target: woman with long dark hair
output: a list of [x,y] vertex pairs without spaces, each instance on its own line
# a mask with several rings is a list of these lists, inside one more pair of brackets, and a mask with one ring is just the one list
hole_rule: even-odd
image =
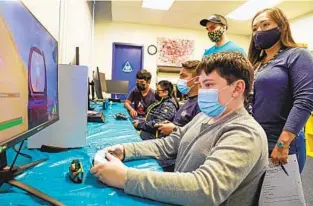
[[282,11],[277,8],[268,8],[257,13],[252,20],[252,37],[248,56],[255,69],[255,78],[252,101],[251,103],[253,116],[258,121],[265,131],[267,135],[269,148],[269,154],[273,162],[277,164],[283,164],[287,163],[289,154],[296,154],[298,159],[300,171],[302,171],[304,166],[306,156],[305,151],[305,141],[303,129],[308,118],[313,108],[313,58],[309,51],[296,44],[291,34],[290,26],[288,20]]
[[155,103],[149,106],[147,110],[147,114],[144,120],[135,120],[134,124],[135,128],[141,131],[140,134],[141,138],[145,140],[150,139],[159,138],[163,136],[159,133],[156,127],[156,124],[161,122],[168,121],[172,121],[179,107],[178,102],[175,95],[174,88],[173,84],[167,80],[163,80],[158,82],[156,91],[155,96],[158,101]]

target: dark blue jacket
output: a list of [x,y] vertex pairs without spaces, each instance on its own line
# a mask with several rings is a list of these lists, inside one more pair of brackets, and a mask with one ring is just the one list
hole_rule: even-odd
[[146,140],[147,139],[153,139],[162,137],[162,135],[158,133],[158,131],[156,127],[155,129],[155,124],[166,120],[171,121],[173,120],[176,113],[178,109],[178,105],[177,104],[173,98],[163,98],[162,100],[153,104],[149,106],[147,110],[147,114],[145,120],[140,120],[137,129],[141,131],[140,135],[142,139]]

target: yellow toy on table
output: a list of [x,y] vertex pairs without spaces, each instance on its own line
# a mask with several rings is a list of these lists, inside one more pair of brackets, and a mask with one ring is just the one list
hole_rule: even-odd
[[309,118],[305,128],[306,143],[306,147],[307,155],[311,157],[313,157],[313,112],[312,112],[310,117]]

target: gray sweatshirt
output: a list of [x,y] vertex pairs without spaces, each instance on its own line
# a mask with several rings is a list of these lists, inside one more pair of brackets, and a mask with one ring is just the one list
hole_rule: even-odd
[[223,205],[242,206],[257,205],[258,199],[258,192],[261,185],[261,178],[265,171],[268,164],[268,151],[266,134],[262,128],[247,112],[243,107],[218,122],[211,124],[207,123],[211,119],[201,112],[188,124],[166,138],[134,143],[124,144],[125,152],[125,161],[137,159],[154,158],[162,161],[176,158],[175,169],[175,173],[147,171],[129,168],[127,172],[124,191],[129,194],[151,199],[163,202],[182,205]]

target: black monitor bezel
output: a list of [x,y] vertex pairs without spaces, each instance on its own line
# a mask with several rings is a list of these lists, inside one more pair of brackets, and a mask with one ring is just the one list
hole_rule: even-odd
[[[105,82],[101,82],[100,76],[100,72],[98,66],[96,70],[93,74],[93,79],[95,92],[98,99],[104,99],[102,92],[103,92],[102,89],[102,83],[106,83]],[[98,93],[100,94],[98,97]]]
[[[56,108],[58,116],[49,121],[48,121],[33,128],[22,133],[15,135],[14,136],[3,141],[0,141],[0,144],[1,152],[3,152],[7,149],[22,141],[27,139],[37,133],[51,125],[59,121],[60,116],[59,115],[59,106],[56,107]],[[43,28],[52,38],[57,43],[56,46],[56,53],[57,51],[56,60],[57,66],[56,70],[57,74],[57,91],[59,95],[59,77],[58,78],[59,70],[58,72],[59,66],[59,57],[58,59],[59,51],[59,43],[57,40],[47,29],[30,10],[23,2],[19,0],[18,3],[20,3],[32,16]],[[58,97],[58,104],[59,102],[59,96]]]

